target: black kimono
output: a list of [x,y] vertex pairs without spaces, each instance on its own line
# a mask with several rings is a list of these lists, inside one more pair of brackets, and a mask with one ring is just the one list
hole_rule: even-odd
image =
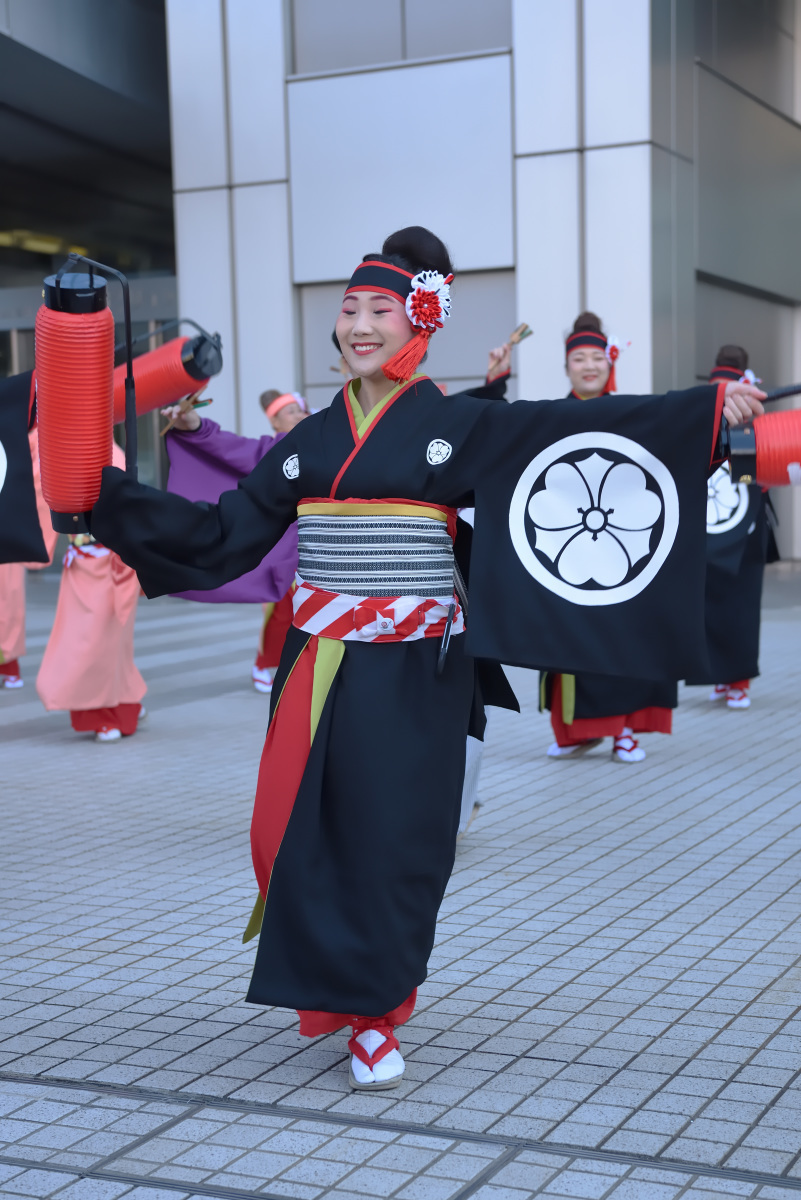
[[769,519],[769,497],[758,484],[732,483],[728,464],[723,464],[710,479],[707,512],[707,558],[705,592],[705,622],[709,662],[708,670],[687,679],[688,684],[743,684],[759,675],[759,650],[762,589],[765,563],[778,559]]
[[[92,533],[136,569],[147,596],[218,586],[253,568],[296,518],[300,502],[396,502],[476,508],[467,635],[452,636],[441,674],[439,637],[383,645],[344,640],[269,880],[249,1000],[302,1009],[379,1017],[399,1007],[425,978],[438,910],[453,865],[467,733],[482,734],[484,702],[515,706],[507,685],[477,665],[477,659],[663,677],[666,662],[693,662],[703,651],[703,504],[722,395],[710,386],[661,398],[614,397],[585,406],[520,403],[509,406],[468,396],[446,397],[424,376],[402,386],[367,426],[357,426],[343,391],[326,410],[301,421],[218,505],[195,503],[136,483],[121,472],[108,467],[92,518]],[[273,711],[314,637],[291,628],[273,690]],[[604,474],[586,505],[570,507],[576,457]],[[622,559],[605,529],[622,520]],[[628,642],[609,636],[623,621]],[[656,621],[664,633],[658,645],[649,635]],[[571,552],[563,570],[559,542]]]

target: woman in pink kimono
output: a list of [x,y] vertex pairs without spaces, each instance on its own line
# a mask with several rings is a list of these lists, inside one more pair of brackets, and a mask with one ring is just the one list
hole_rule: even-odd
[[19,660],[25,655],[26,569],[40,569],[48,565],[52,559],[58,535],[53,530],[49,511],[42,495],[38,449],[38,430],[35,425],[28,433],[38,514],[48,558],[46,562],[0,564],[0,686],[5,689],[16,689],[24,686]]
[[[140,588],[136,574],[115,553],[85,534],[70,539],[70,546],[65,558],[54,624],[37,679],[37,691],[47,710],[69,710],[73,730],[93,733],[97,742],[109,743],[134,734],[145,712],[141,702],[147,688],[133,658],[134,625]],[[124,466],[124,454],[114,445],[113,465]]]

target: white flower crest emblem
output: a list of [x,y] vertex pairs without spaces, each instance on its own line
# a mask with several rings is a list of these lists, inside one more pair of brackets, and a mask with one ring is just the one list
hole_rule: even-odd
[[7,455],[2,442],[0,442],[0,490],[1,492],[5,482],[7,472]]
[[448,442],[442,439],[433,439],[429,444],[427,448],[426,457],[429,464],[436,465],[443,463],[449,459],[452,453],[452,445]]
[[650,553],[650,533],[662,513],[662,501],[656,493],[646,489],[646,474],[632,462],[617,463],[596,453],[584,458],[552,465],[545,474],[545,487],[530,499],[528,510],[536,529],[536,547],[552,561],[562,579],[576,586],[592,581],[603,587],[615,587],[623,581],[636,563]]
[[285,476],[288,480],[293,480],[299,477],[300,470],[299,467],[299,458],[297,454],[293,454],[284,461],[282,469]]
[[678,530],[679,506],[676,485],[665,465],[638,443],[619,435],[596,431],[566,437],[536,456],[521,475],[511,501],[509,522],[511,541],[524,567],[543,587],[577,604],[594,606],[620,603],[637,595],[650,583],[667,558]]
[[715,471],[708,481],[707,506],[706,520],[708,533],[713,534],[725,533],[736,527],[746,515],[749,505],[749,493],[747,484],[733,482],[729,464],[725,463]]

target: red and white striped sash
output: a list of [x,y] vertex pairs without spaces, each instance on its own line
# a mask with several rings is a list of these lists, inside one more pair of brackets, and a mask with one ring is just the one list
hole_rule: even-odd
[[[449,606],[439,600],[413,596],[391,597],[359,597],[327,591],[307,583],[296,575],[297,587],[293,597],[294,626],[313,635],[340,640],[384,643],[416,640],[431,637],[442,637],[446,628]],[[454,636],[465,631],[462,608],[454,596],[456,607],[451,632]]]

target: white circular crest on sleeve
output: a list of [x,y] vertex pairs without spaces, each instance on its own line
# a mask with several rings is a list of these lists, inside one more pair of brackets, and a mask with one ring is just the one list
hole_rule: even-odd
[[679,529],[679,495],[674,479],[665,465],[640,444],[622,436],[599,430],[564,437],[538,454],[520,475],[510,504],[509,525],[512,544],[524,568],[540,584],[563,599],[579,605],[600,606],[621,603],[636,597],[654,579],[669,555]]
[[290,480],[297,479],[300,473],[299,462],[299,458],[297,454],[293,454],[285,460],[282,467],[285,477]]
[[438,465],[443,463],[449,459],[452,453],[452,445],[448,442],[442,439],[433,439],[427,447],[426,458],[429,464],[434,465]]
[[2,442],[0,442],[0,490],[1,492],[5,482],[7,472],[7,455]]

